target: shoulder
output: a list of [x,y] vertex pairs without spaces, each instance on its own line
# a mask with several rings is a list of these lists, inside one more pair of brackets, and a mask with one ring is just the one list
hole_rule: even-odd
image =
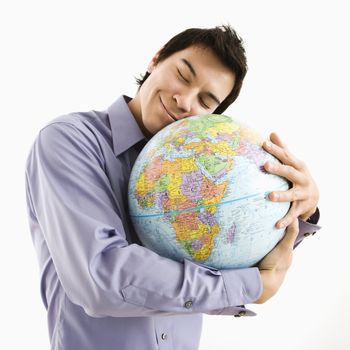
[[80,158],[82,154],[83,154],[91,159],[99,160],[101,163],[103,158],[100,147],[98,127],[96,129],[96,121],[92,120],[92,112],[81,113],[79,112],[59,116],[53,119],[41,128],[36,139],[37,149],[38,151],[47,153],[51,155],[59,155],[67,157],[76,155]]
[[40,133],[45,130],[48,129],[55,129],[63,131],[63,130],[67,130],[67,132],[74,130],[83,132],[87,130],[88,129],[88,125],[87,120],[83,118],[84,114],[85,113],[78,112],[74,112],[56,117],[51,120],[45,125],[43,126],[39,132]]
[[86,142],[94,144],[100,144],[102,139],[107,140],[110,138],[110,128],[107,121],[106,116],[103,112],[91,111],[86,112],[74,112],[56,117],[43,126],[39,132],[39,134],[48,134],[51,132],[55,132],[62,136],[72,136],[78,141]]

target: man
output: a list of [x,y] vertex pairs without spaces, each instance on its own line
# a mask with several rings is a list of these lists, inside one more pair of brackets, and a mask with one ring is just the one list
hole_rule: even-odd
[[[319,227],[303,220],[318,221],[318,190],[306,167],[289,152],[276,135],[272,133],[268,150],[285,164],[273,168],[267,163],[266,170],[284,176],[294,185],[289,191],[269,194],[271,200],[292,202],[291,209],[283,220],[284,226],[288,226],[286,236],[256,267],[232,270],[215,270],[187,260],[181,263],[164,258],[142,246],[133,229],[128,216],[127,199],[127,186],[131,169],[139,153],[150,137],[168,124],[191,115],[223,112],[238,96],[246,71],[245,53],[241,41],[232,28],[227,26],[210,29],[189,29],[172,38],[153,58],[134,98],[122,96],[105,111],[93,111],[67,114],[54,119],[40,131],[29,154],[26,166],[26,187],[30,227],[41,270],[41,291],[43,301],[47,309],[50,340],[52,349],[78,350],[101,349],[198,349],[203,313],[240,316],[255,314],[243,305],[250,303],[263,303],[276,293],[290,265],[293,247],[299,244],[305,234],[316,231]],[[300,232],[298,236],[298,216]]]

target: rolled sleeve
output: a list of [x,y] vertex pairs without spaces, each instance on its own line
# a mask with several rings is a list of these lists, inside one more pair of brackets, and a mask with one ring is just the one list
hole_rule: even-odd
[[314,235],[317,231],[321,229],[321,226],[317,225],[318,222],[320,217],[320,212],[318,207],[315,212],[309,219],[305,221],[299,218],[299,232],[297,237],[295,241],[294,248],[296,248],[303,240],[305,238],[309,236]]
[[233,270],[221,270],[229,302],[230,305],[234,306],[251,303],[257,300],[260,296],[262,292],[262,283],[259,270],[256,266],[252,268],[241,269]]
[[238,317],[245,316],[255,316],[256,313],[246,308],[244,304],[252,303],[258,299],[261,296],[263,287],[260,275],[259,269],[255,267],[253,268],[220,270],[224,283],[226,292],[227,306],[221,309],[214,310],[206,313],[212,315],[225,315]]

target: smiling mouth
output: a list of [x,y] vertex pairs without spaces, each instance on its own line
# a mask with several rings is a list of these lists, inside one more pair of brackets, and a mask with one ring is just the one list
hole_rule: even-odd
[[160,97],[160,101],[164,109],[169,116],[175,121],[179,120],[177,119],[176,118],[176,117],[167,110]]

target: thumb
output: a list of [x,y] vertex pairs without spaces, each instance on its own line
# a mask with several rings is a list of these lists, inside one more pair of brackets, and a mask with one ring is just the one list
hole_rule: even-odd
[[283,238],[280,243],[281,243],[282,246],[289,249],[293,249],[294,244],[299,232],[299,228],[298,219],[296,219],[287,227],[286,232]]

